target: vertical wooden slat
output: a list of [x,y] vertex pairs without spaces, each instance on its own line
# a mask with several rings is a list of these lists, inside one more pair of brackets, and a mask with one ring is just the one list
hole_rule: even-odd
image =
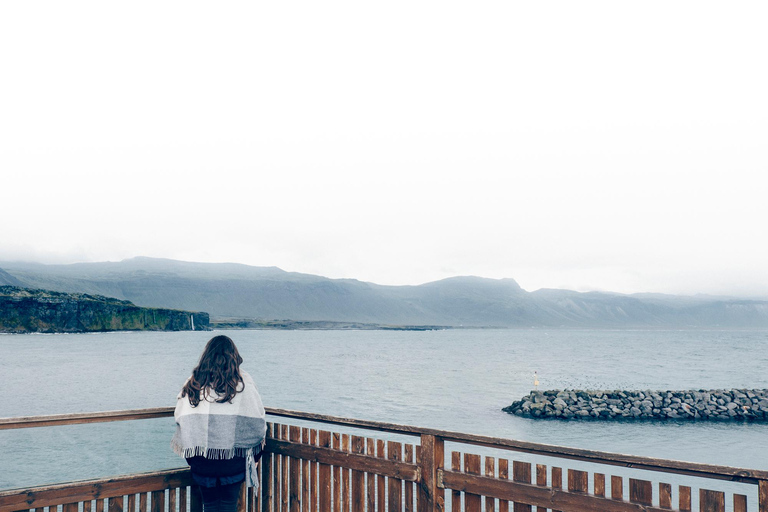
[[179,512],[187,512],[187,497],[188,487],[184,486],[179,489]]
[[164,512],[165,504],[165,491],[153,491],[151,497],[151,512]]
[[[531,484],[532,475],[531,472],[532,468],[530,463],[518,461],[513,461],[513,481],[521,483]],[[532,512],[532,506],[528,504],[515,502],[513,508],[514,512]]]
[[733,508],[734,512],[747,512],[747,495],[735,494],[733,496]]
[[[78,512],[79,506],[77,502],[73,503],[67,503],[62,506],[62,512]],[[110,499],[110,512],[112,512],[112,508],[111,503],[113,500],[117,502],[118,500],[120,503],[120,508],[115,510],[115,512],[122,512],[122,497],[118,498]]]
[[593,484],[594,488],[594,495],[600,497],[605,497],[605,475],[600,473],[595,473],[593,478],[594,482]]
[[[451,510],[457,512],[462,511],[461,502],[461,491],[451,490]],[[456,472],[461,472],[461,453],[458,451],[451,451],[451,469]]]
[[[536,464],[536,485],[542,487],[546,487],[548,478],[547,477],[547,466],[542,464]],[[536,506],[536,512],[546,512],[548,508],[540,506]]]
[[[365,473],[361,471],[353,471],[351,474],[351,510],[363,512],[365,503]],[[365,441],[364,437],[355,435],[351,437],[352,452],[358,454],[364,454],[365,450]]]
[[679,488],[679,507],[678,507],[681,512],[691,512],[692,508],[691,489],[689,486],[684,486],[680,485]]
[[[105,501],[104,499],[97,499],[96,502],[96,512],[102,512],[104,511]],[[57,511],[57,507],[53,508],[49,507],[49,512],[55,512]],[[146,500],[144,503],[144,509],[140,512],[146,512]],[[144,492],[141,496],[145,496]]]
[[[464,453],[464,461],[465,473],[476,475],[480,475],[480,456],[475,454]],[[478,495],[469,493],[465,493],[464,499],[465,503],[465,512],[481,512],[481,497]]]
[[237,509],[236,507],[237,512],[247,512],[247,485],[244,480],[239,487]]
[[[110,497],[108,501],[108,512],[123,512],[123,497],[121,496],[119,497]],[[73,512],[72,509],[68,508],[68,505],[64,505],[62,512]],[[77,504],[75,504],[74,512],[77,512]],[[153,507],[152,512],[155,512]]]
[[[139,512],[148,512],[147,507],[147,493],[143,492],[139,494]],[[100,510],[98,501],[104,501],[102,500],[97,500],[97,512],[103,512],[103,507]],[[104,506],[102,502],[102,507]]]
[[[385,489],[386,481],[384,476],[378,475],[376,479],[377,485],[376,493],[377,499],[377,512],[385,512],[386,502],[386,491]],[[384,441],[379,439],[377,442],[377,458],[386,458],[385,447],[386,445]]]
[[588,473],[584,471],[569,469],[567,473],[568,475],[568,490],[573,492],[588,493]]
[[666,483],[659,483],[659,504],[660,508],[664,508],[671,509],[671,485]]
[[[343,505],[343,512],[350,512],[351,492],[351,481],[350,470],[342,467],[342,487],[344,493],[342,507]],[[342,451],[346,452],[350,452],[351,448],[350,443],[350,438],[349,434],[343,434],[341,442]],[[375,490],[369,483],[369,494],[368,499],[369,501],[374,500]],[[369,449],[373,449],[375,455],[375,447],[373,439],[367,439]],[[369,481],[373,484],[373,478],[369,476]],[[370,508],[371,512],[373,512],[373,508]]]
[[[388,480],[388,512],[402,512],[402,483],[399,479],[390,477]],[[402,457],[401,453],[402,449],[401,443],[389,441],[387,444],[387,459],[395,461],[399,461]]]
[[[552,479],[551,487],[555,489],[562,489],[562,468],[558,467],[552,467],[551,481]],[[561,511],[553,510],[553,512],[559,512]]]
[[[338,466],[333,466],[332,471],[332,484],[333,510],[336,512],[341,512],[342,500],[342,494],[341,483],[342,485],[341,468]],[[332,435],[332,447],[336,450],[341,450],[341,434],[335,431]]]
[[[169,491],[169,501],[168,512],[177,512],[177,489],[172,487]],[[131,512],[135,512],[135,495],[129,495],[128,504],[128,510]]]
[[[300,468],[301,462],[298,458],[292,457],[290,460],[290,487],[289,506],[290,512],[301,512],[301,505]],[[301,443],[301,431],[300,427],[291,425],[289,434],[291,442],[297,443]]]
[[768,512],[768,481],[764,480],[760,480],[758,484],[758,508],[759,512]]
[[[262,456],[260,461],[262,478],[261,481],[261,512],[273,512],[274,494],[274,465],[273,461],[275,458],[269,451],[265,451]],[[274,424],[268,421],[267,428],[267,438],[274,438]]]
[[[310,484],[311,480],[310,471],[311,466],[309,460],[302,460],[302,512],[310,512]],[[302,436],[302,444],[310,444],[310,436],[308,428],[304,427],[301,432]]]
[[[83,512],[91,512],[92,506],[92,500],[88,500],[83,502]],[[129,509],[131,512],[135,512],[135,495],[131,495],[130,497],[129,495]],[[134,508],[130,508],[130,498],[133,497],[134,501]],[[31,509],[30,508],[31,512],[37,512],[36,509]]]
[[[424,512],[425,506],[421,498],[421,494],[419,490],[419,484],[417,483],[415,487],[415,496],[416,500],[417,512]],[[415,450],[416,464],[421,467],[421,446],[416,444]]]
[[623,484],[623,477],[611,475],[611,499],[619,501],[623,501],[624,497]]
[[[414,489],[413,482],[405,481],[403,485],[404,499],[404,512],[415,512],[414,501]],[[412,463],[414,462],[414,447],[411,443],[404,446],[404,458],[405,462]]]
[[[331,498],[331,469],[330,465],[324,464],[319,464],[318,492],[319,496],[319,508],[320,512],[330,512],[332,503]],[[331,444],[331,439],[330,432],[326,431],[319,431],[318,434],[319,446],[329,448]]]
[[[280,512],[290,512],[289,507],[290,490],[289,487],[290,463],[290,457],[285,455],[281,457],[281,472],[280,495]],[[288,425],[282,424],[280,427],[280,439],[285,440],[289,440],[289,432]]]
[[629,480],[630,502],[648,505],[652,504],[653,487],[651,481],[630,478]]
[[[485,458],[485,475],[489,477],[495,477],[495,458],[487,456]],[[486,496],[485,499],[485,506],[486,512],[496,512],[496,501],[494,498]]]
[[724,512],[725,508],[725,496],[723,492],[705,489],[700,489],[699,492],[700,512]]
[[[375,512],[376,502],[376,476],[372,473],[367,474],[367,510],[370,512]],[[376,443],[375,439],[367,438],[366,453],[369,456],[376,456]],[[349,474],[345,473],[346,480],[345,481],[347,486],[349,483]],[[343,512],[351,512],[348,508]]]
[[[310,512],[318,512],[319,508],[319,463],[311,463],[310,474],[311,472],[310,493]],[[315,446],[319,445],[318,436],[318,431],[315,429],[310,429],[310,443]]]
[[[498,464],[498,478],[506,481],[509,477],[508,463],[508,459],[499,459]],[[509,512],[509,502],[506,500],[499,500],[499,512]]]

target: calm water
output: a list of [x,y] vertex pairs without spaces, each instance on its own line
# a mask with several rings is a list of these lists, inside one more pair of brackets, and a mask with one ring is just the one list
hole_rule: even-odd
[[[768,425],[708,423],[617,423],[537,421],[510,416],[500,409],[531,390],[533,371],[538,371],[542,388],[658,389],[723,388],[768,388],[768,331],[695,331],[463,330],[423,332],[356,331],[226,331],[236,341],[267,406],[470,432],[575,447],[768,470]],[[1,417],[170,406],[212,332],[187,333],[121,333],[74,335],[0,335]],[[0,431],[0,489],[182,466],[182,462],[168,447],[174,426],[172,418],[91,425]]]

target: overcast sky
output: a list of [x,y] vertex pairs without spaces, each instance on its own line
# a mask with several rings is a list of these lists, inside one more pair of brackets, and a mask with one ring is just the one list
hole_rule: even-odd
[[627,292],[718,293],[768,297],[768,5],[764,2],[325,2],[152,2],[3,2],[0,8],[0,260],[24,259],[45,262],[114,261],[139,255],[212,262],[230,261],[388,284],[416,284],[455,275],[513,277],[528,291],[544,287]]

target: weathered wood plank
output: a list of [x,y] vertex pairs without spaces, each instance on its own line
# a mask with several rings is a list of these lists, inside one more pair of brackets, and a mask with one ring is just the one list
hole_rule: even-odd
[[421,461],[420,465],[421,473],[421,477],[420,488],[422,492],[420,499],[425,500],[424,508],[428,512],[443,512],[445,505],[445,491],[438,484],[438,472],[443,469],[444,461],[444,441],[442,438],[430,435],[421,435]]
[[595,473],[593,478],[594,482],[593,487],[594,485],[594,492],[595,496],[601,497],[605,497],[605,474],[599,473]]
[[[464,456],[464,462],[465,474],[472,475],[480,475],[480,456],[475,454],[465,453]],[[465,491],[464,497],[465,511],[468,512],[481,512],[481,494],[488,494],[484,493],[471,493]]]
[[[498,478],[502,480],[507,480],[509,477],[509,460],[501,457],[498,461]],[[505,500],[499,500],[499,512],[509,512],[509,501]]]
[[[451,511],[462,511],[462,502],[461,491],[455,490],[451,492]],[[462,472],[461,463],[461,453],[458,451],[451,451],[451,469],[455,472]]]
[[588,493],[588,473],[584,471],[569,469],[567,475],[568,473],[568,491],[575,492]]
[[[513,481],[516,482],[530,484],[532,477],[532,466],[530,463],[519,461],[513,461]],[[513,508],[514,512],[532,512],[532,505],[520,500],[516,500]]]
[[[310,486],[311,478],[310,471],[311,463],[307,459],[302,459],[302,512],[310,512]],[[303,427],[301,432],[302,436],[302,444],[306,445],[310,445],[310,433],[308,428]]]
[[[367,475],[367,510],[370,512],[375,512],[376,502],[376,478],[375,474],[369,472]],[[371,457],[376,457],[376,440],[368,437],[366,440],[366,454]],[[344,512],[350,512],[346,508]]]
[[[553,466],[551,469],[551,487],[554,489],[562,489],[562,468]],[[561,511],[554,509],[552,512],[561,512]]]
[[[386,480],[381,471],[375,471],[378,475],[376,479],[377,485],[377,511],[385,512],[386,502]],[[382,459],[386,459],[386,444],[383,440],[379,439],[376,444],[377,446],[377,458]]]
[[681,512],[691,512],[692,508],[691,488],[688,486],[684,486],[680,485],[679,488],[679,505],[678,507]]
[[465,496],[469,493],[494,497],[498,499],[515,500],[555,510],[601,512],[657,512],[662,510],[651,506],[597,497],[588,494],[571,492],[560,489],[544,488],[533,485],[495,479],[464,473],[459,473],[445,470],[441,472],[443,484],[446,488],[465,492]]
[[[108,512],[123,512],[123,495],[118,497],[112,497],[108,499]],[[73,504],[75,505],[74,511],[66,505],[63,508],[62,512],[77,512],[77,504]],[[152,510],[152,512],[157,512],[153,510]]]
[[[310,462],[311,466],[310,502],[311,500],[310,509],[311,512],[319,512],[319,462]],[[310,429],[310,445],[315,446],[319,446],[318,433],[317,429]]]
[[[301,512],[301,471],[301,460],[293,456],[290,460],[290,483],[289,506],[290,512]],[[290,430],[289,433],[291,442],[301,443],[301,429],[297,426],[290,426]]]
[[[400,479],[390,477],[388,484],[388,512],[402,512],[402,487]],[[388,441],[387,446],[387,456],[389,460],[396,461],[400,461],[402,457],[401,453],[402,449],[402,445],[398,442]]]
[[[365,469],[352,471],[351,476],[351,509],[355,511],[363,511],[365,504]],[[353,454],[357,457],[368,457],[364,454],[365,450],[365,437],[354,435],[351,438],[351,446]]]
[[653,487],[651,481],[630,478],[629,480],[630,502],[648,505],[652,504]]
[[[62,505],[62,512],[78,512],[79,508],[79,503],[67,503]],[[120,509],[116,510],[116,512],[122,512],[122,498],[120,501]],[[109,511],[112,512],[111,506]],[[114,500],[110,499],[110,503]],[[118,499],[113,499],[116,501]]]
[[179,512],[187,512],[188,492],[189,487],[179,487]]
[[[414,499],[414,487],[413,482],[405,479],[403,484],[404,502],[404,512],[415,512]],[[414,463],[414,445],[410,444],[404,444],[404,461],[408,463]]]
[[[274,457],[271,452],[265,450],[260,461],[262,479],[261,482],[261,512],[273,512],[275,488],[275,480]],[[274,423],[268,421],[266,440],[274,438]]]
[[[139,494],[139,512],[148,512],[148,494],[145,492]],[[97,512],[103,512],[103,499],[98,501],[102,501],[101,508],[97,505]]]
[[321,470],[323,465],[339,465],[360,472],[372,472],[394,478],[416,481],[418,474],[418,465],[399,461],[393,461],[371,457],[362,453],[347,453],[334,450],[330,448],[307,446],[280,440],[267,440],[267,446],[274,452],[321,463]]
[[614,500],[621,501],[624,499],[623,478],[619,476],[611,475],[611,498]]
[[760,480],[758,483],[758,502],[759,512],[768,512],[768,480]]
[[[487,456],[485,458],[485,476],[490,477],[495,477],[495,458]],[[496,500],[491,497],[485,497],[485,508],[486,512],[496,512]]]
[[[536,485],[542,487],[546,487],[548,484],[547,466],[543,464],[536,464]],[[547,508],[538,506],[536,509],[537,512],[547,512]]]
[[734,512],[747,512],[747,495],[735,494],[733,496],[733,508]]
[[239,487],[238,497],[238,501],[236,507],[236,512],[247,512],[247,486],[244,480]]
[[659,483],[659,507],[662,508],[672,509],[671,498],[671,493],[672,489],[671,484],[663,483]]
[[[332,501],[331,500],[331,466],[320,462],[318,471],[319,475],[318,481],[319,507],[320,512],[331,512]],[[331,444],[331,437],[329,431],[318,431],[318,441],[321,448],[329,449]]]
[[724,512],[725,508],[725,496],[724,492],[705,489],[700,489],[699,494],[700,512]]
[[[336,512],[340,512],[342,505],[342,495],[344,491],[342,491],[342,482],[341,467],[338,465],[334,465],[332,469],[332,484],[333,506],[333,510]],[[332,435],[332,446],[334,450],[341,451],[341,434],[335,431]]]
[[[347,468],[342,468],[342,487],[344,490],[344,496],[342,502],[343,512],[351,512],[351,471]],[[341,442],[341,450],[345,452],[350,452],[351,450],[349,434],[343,434]],[[372,440],[368,439],[367,441],[372,444]]]
[[[290,493],[289,486],[290,464],[290,457],[284,453],[280,456],[281,462],[280,505],[280,512],[289,512],[289,505]],[[280,430],[280,439],[285,441],[289,440],[288,425],[282,423],[279,428]]]
[[100,479],[52,485],[19,490],[18,489],[0,492],[0,512],[8,512],[46,507],[63,503],[73,503],[122,496],[126,495],[187,485],[192,483],[191,473],[188,468],[184,468]]
[[154,491],[151,495],[151,512],[164,512],[165,506],[165,491]]
[[[177,493],[178,489],[169,489],[168,496],[168,512],[177,512]],[[130,512],[135,512],[135,494],[128,495],[128,506],[127,510]]]

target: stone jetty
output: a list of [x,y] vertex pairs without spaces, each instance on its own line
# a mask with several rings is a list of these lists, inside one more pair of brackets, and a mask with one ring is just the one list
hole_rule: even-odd
[[674,420],[743,421],[768,421],[768,389],[732,389],[671,391],[585,390],[565,390],[534,391],[502,410],[523,417],[536,418],[614,420]]

